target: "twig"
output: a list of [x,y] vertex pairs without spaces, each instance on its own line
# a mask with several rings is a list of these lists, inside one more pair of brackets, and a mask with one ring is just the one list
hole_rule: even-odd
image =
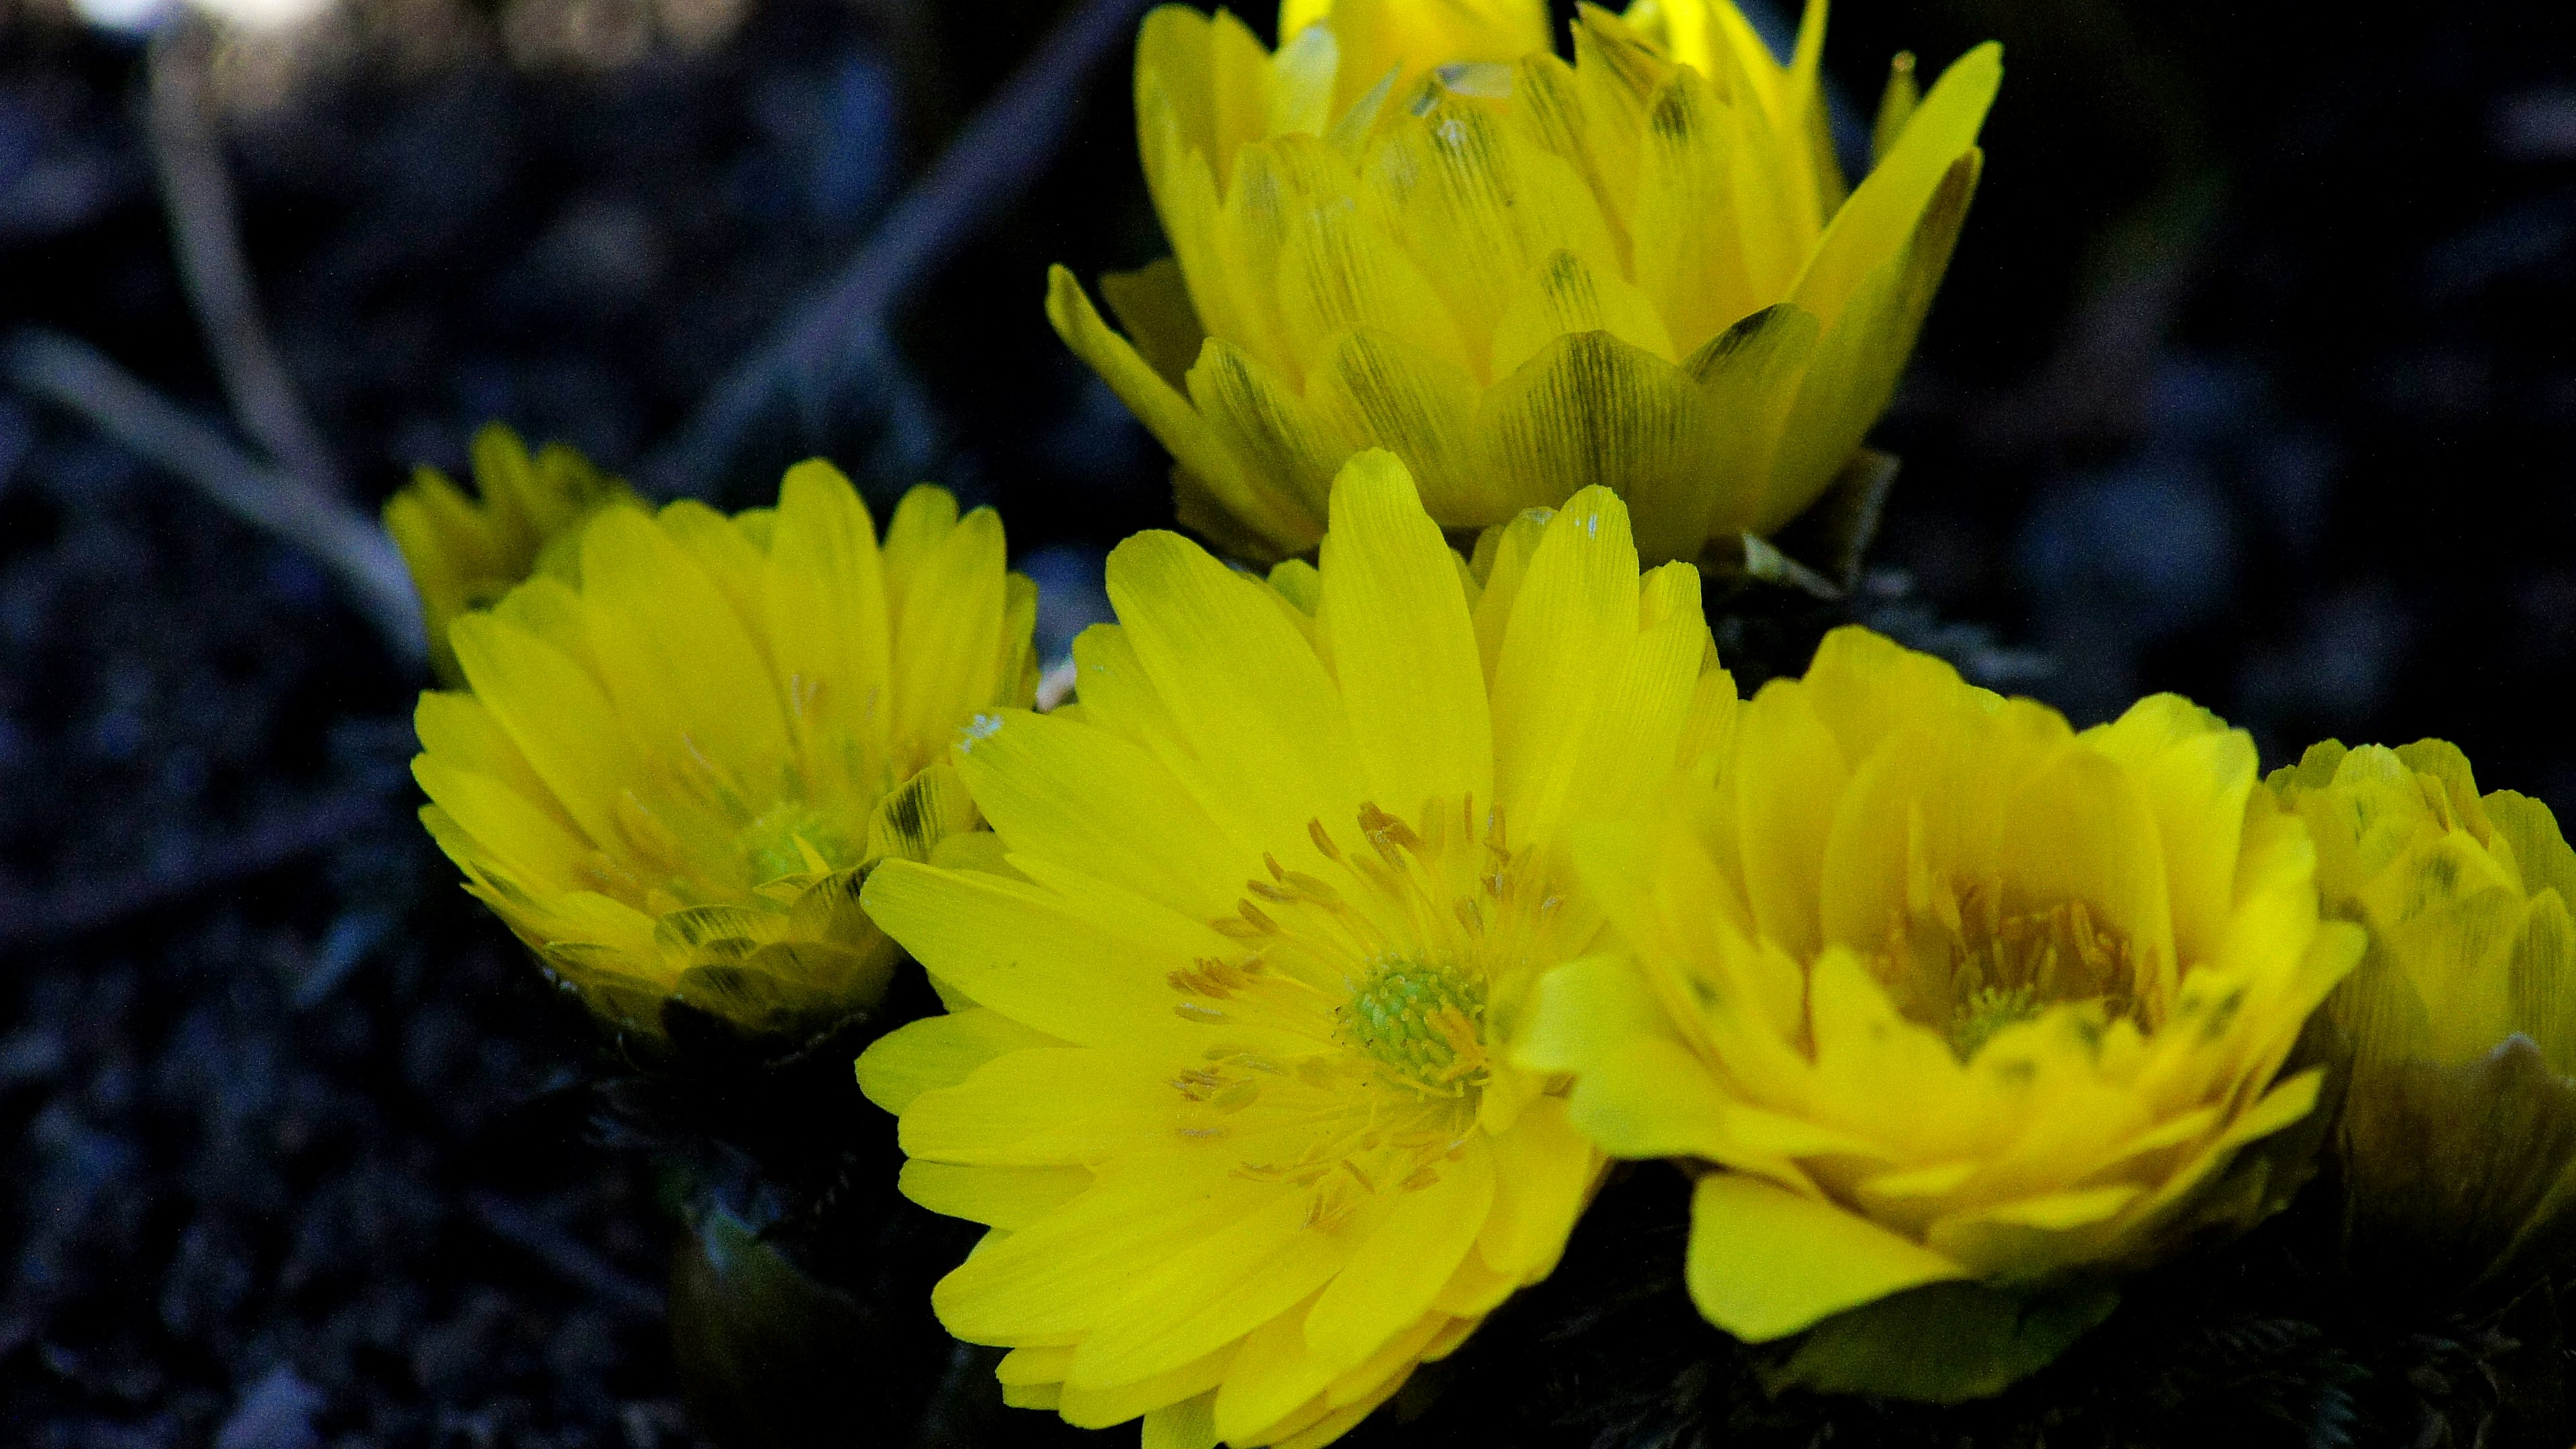
[[930,169],[894,205],[864,247],[836,278],[718,384],[690,420],[644,462],[642,477],[665,494],[703,488],[717,478],[781,399],[796,401],[812,414],[828,404],[847,367],[881,356],[887,319],[893,307],[1037,173],[1059,147],[1092,71],[1126,41],[1150,0],[1089,0],[1061,23],[956,136]]
[[39,898],[0,881],[0,948],[81,935],[283,867],[333,844],[358,829],[392,818],[386,799],[372,792],[334,797],[304,810],[280,814],[223,839],[201,843],[169,864],[104,880],[92,887]]
[[476,1223],[497,1238],[523,1250],[571,1284],[586,1289],[608,1305],[636,1317],[656,1317],[664,1310],[664,1296],[657,1288],[618,1269],[595,1250],[548,1223],[524,1207],[490,1190],[472,1190],[465,1195],[466,1210]]
[[425,658],[425,630],[404,562],[383,529],[335,495],[253,460],[216,428],[191,415],[84,342],[41,329],[24,327],[0,345],[0,369],[23,390],[78,414],[139,455],[188,481],[236,516],[305,550],[338,575],[397,656],[412,662]]
[[309,418],[262,321],[242,245],[234,190],[208,115],[207,76],[213,36],[203,21],[185,20],[169,28],[150,51],[149,130],[181,276],[239,423],[272,460],[319,495],[345,496],[339,469]]

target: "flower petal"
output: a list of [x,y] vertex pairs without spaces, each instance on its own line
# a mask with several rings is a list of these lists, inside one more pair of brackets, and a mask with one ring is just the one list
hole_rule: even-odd
[[1491,801],[1493,769],[1492,720],[1472,622],[1450,548],[1423,508],[1410,475],[1392,454],[1376,450],[1356,456],[1342,472],[1332,494],[1332,525],[1322,545],[1323,608],[1318,621],[1329,640],[1360,768],[1372,797],[1384,808],[1408,815],[1430,802]]
[[1694,1301],[1712,1323],[1744,1340],[1761,1343],[1797,1332],[1826,1317],[1912,1287],[1968,1276],[1960,1265],[1835,1206],[1742,1174],[1721,1171],[1701,1178],[1693,1195],[1693,1226],[1685,1275]]

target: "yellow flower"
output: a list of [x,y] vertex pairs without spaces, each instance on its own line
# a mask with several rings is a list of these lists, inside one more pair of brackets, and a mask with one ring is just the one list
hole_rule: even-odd
[[1817,76],[1825,5],[1812,0],[1791,63],[1777,63],[1730,0],[1637,0],[1624,19],[1588,6],[1576,25],[1576,65],[1546,52],[1539,5],[1453,0],[1291,1],[1274,56],[1236,19],[1168,5],[1148,16],[1138,45],[1136,100],[1144,172],[1176,258],[1102,283],[1127,335],[1109,329],[1069,272],[1054,271],[1048,307],[1056,327],[1174,454],[1182,521],[1250,557],[1298,554],[1321,536],[1327,483],[1356,450],[1385,446],[1408,462],[1432,516],[1448,528],[1482,528],[1597,483],[1624,497],[1646,559],[1697,558],[1708,540],[1770,534],[1813,502],[1845,468],[1890,397],[1946,266],[1982,165],[1975,139],[2000,80],[2000,50],[1986,45],[1953,66],[1916,108],[1892,86],[1886,155],[1848,196],[1828,141]]
[[2359,968],[2329,1000],[2328,1013],[2352,1035],[2356,1058],[2338,1141],[2357,1254],[2414,1280],[2449,1288],[2522,1283],[2565,1265],[2576,1240],[2576,934],[2566,902],[2576,891],[2576,860],[2547,805],[2507,790],[2479,796],[2468,761],[2449,743],[2431,739],[2396,749],[2319,744],[2269,784],[2307,823],[2317,842],[2320,886],[2328,913],[2366,924],[2371,945]]
[[541,568],[562,575],[574,566],[568,540],[591,515],[608,506],[641,505],[625,483],[600,472],[579,453],[563,443],[549,443],[532,457],[516,433],[497,422],[478,431],[472,452],[478,503],[433,467],[420,466],[411,485],[395,494],[384,507],[383,523],[405,559],[422,604],[434,670],[442,682],[453,685],[463,680],[448,633],[453,620],[470,610],[488,607]]
[[903,1188],[916,1202],[996,1229],[933,1298],[943,1322],[962,1339],[1014,1348],[998,1370],[1010,1399],[1097,1428],[1143,1416],[1148,1446],[1318,1445],[1337,1437],[1554,1262],[1603,1162],[1572,1130],[1554,1083],[1509,1065],[1504,1051],[1540,970],[1599,946],[1605,926],[1568,874],[1562,843],[1578,822],[1636,805],[1703,742],[1734,687],[1716,663],[1691,567],[1639,571],[1624,507],[1604,489],[1489,534],[1472,568],[1448,549],[1398,461],[1375,452],[1355,458],[1336,484],[1320,562],[1240,575],[1173,533],[1139,534],[1112,553],[1107,582],[1122,622],[1080,636],[1080,704],[1047,716],[1010,712],[977,721],[958,763],[999,838],[987,871],[888,864],[868,883],[867,907],[940,981],[957,1009],[883,1038],[858,1065],[868,1095],[902,1116]]
[[878,999],[896,951],[859,908],[860,880],[881,859],[925,856],[943,836],[972,825],[972,808],[943,755],[956,731],[979,711],[1032,698],[1034,587],[1005,571],[1003,526],[988,509],[961,518],[945,490],[917,487],[899,505],[882,549],[859,497],[830,465],[809,462],[787,472],[778,506],[728,518],[695,502],[602,511],[577,536],[578,582],[541,574],[451,630],[469,691],[422,695],[414,773],[430,800],[422,819],[477,895],[608,1020],[651,1039],[661,1035],[669,1001],[760,1038],[823,1030]]
[[1616,1156],[1681,1158],[1699,1165],[1687,1283],[1706,1316],[1741,1339],[1770,1340],[1919,1285],[1957,1283],[2036,1290],[2156,1258],[2188,1227],[2244,1225],[2280,1203],[2289,1184],[2248,1146],[2310,1115],[2321,1073],[2281,1073],[2308,1016],[2362,950],[2357,928],[2318,920],[2314,853],[2303,827],[2258,790],[2252,742],[2178,696],[2147,698],[2115,723],[2077,734],[2052,709],[1968,687],[1946,664],[1855,628],[1829,635],[1804,679],[1774,681],[1740,709],[1722,766],[1677,786],[1662,820],[1602,830],[1580,850],[1585,880],[1635,953],[1571,965],[1550,976],[1523,1062],[1576,1073],[1575,1121]]

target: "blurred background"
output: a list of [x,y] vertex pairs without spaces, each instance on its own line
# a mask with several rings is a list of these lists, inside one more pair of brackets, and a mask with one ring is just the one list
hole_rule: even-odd
[[[1125,44],[1142,5],[1114,0],[385,0],[0,0],[0,1183],[0,1439],[39,1446],[690,1445],[661,1324],[671,1190],[594,1123],[578,1083],[584,1040],[499,929],[469,908],[411,820],[409,705],[424,675],[386,643],[383,563],[329,524],[369,516],[419,461],[458,472],[483,421],[570,442],[650,487],[744,505],[770,497],[780,464],[819,451],[847,464],[881,504],[924,476],[1002,509],[1019,563],[1045,586],[1044,649],[1100,615],[1105,548],[1170,516],[1163,455],[1047,329],[1039,304],[1051,260],[1088,276],[1162,253],[1134,161]],[[1883,0],[1837,13],[1826,57],[1857,133],[1899,48],[1935,67],[1989,35],[2008,47],[1985,184],[1906,390],[1876,438],[1906,461],[1869,587],[1990,631],[2017,686],[2092,721],[2148,690],[2180,689],[2255,733],[2270,767],[2314,739],[2455,738],[2496,785],[2576,810],[2576,748],[2561,690],[2576,643],[2576,9],[2529,2],[2419,7],[2394,20],[2302,0]],[[301,518],[301,544],[243,519]]]

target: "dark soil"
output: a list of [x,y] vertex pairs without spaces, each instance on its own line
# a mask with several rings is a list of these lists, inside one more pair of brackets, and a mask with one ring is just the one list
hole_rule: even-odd
[[[469,900],[410,820],[408,676],[317,568],[63,414],[0,394],[0,1181],[0,1441],[50,1446],[695,1444],[663,1318],[675,1245],[747,1221],[856,1294],[816,1308],[812,1341],[854,1346],[832,1439],[963,1445],[1076,1437],[992,1402],[982,1357],[935,1333],[922,1294],[965,1237],[891,1198],[889,1133],[830,1061],[772,1109],[821,1146],[791,1165],[714,1146],[681,1084],[629,1075]],[[1989,176],[1913,380],[1878,440],[1907,459],[1867,596],[1873,617],[2089,720],[2150,689],[2181,689],[2253,730],[2273,764],[2314,738],[2458,740],[2483,778],[2576,809],[2576,743],[2562,689],[2576,646],[2576,19],[2504,0],[2370,19],[2348,6],[1926,0],[1840,13],[1830,63],[1848,95],[1874,99],[1887,52],[2005,37],[2011,75],[1988,135]],[[730,39],[597,68],[511,61],[500,38],[525,0],[368,0],[338,51],[226,72],[228,145],[267,316],[320,429],[371,508],[421,459],[457,468],[474,425],[496,417],[629,469],[869,234],[891,197],[1056,18],[1056,0],[757,0]],[[900,315],[892,365],[852,365],[692,489],[738,506],[762,498],[785,460],[831,452],[882,502],[922,475],[1002,507],[1021,563],[1046,584],[1045,648],[1097,615],[1101,551],[1169,515],[1160,454],[1054,340],[1038,309],[1047,261],[1094,273],[1161,249],[1135,173],[1122,59],[1095,79],[1064,156],[952,258]],[[2220,1442],[2565,1444],[2564,1356],[2546,1303],[2478,1321],[2389,1314],[2342,1289],[2288,1291],[2290,1221],[2182,1284],[2142,1290],[2115,1327],[2013,1400],[2059,1444]],[[1643,1168],[1614,1184],[1560,1274],[1353,1443],[1899,1443],[1893,1418],[1776,1401],[1678,1297],[1679,1183]],[[33,322],[85,338],[210,420],[224,407],[172,260],[139,123],[141,50],[25,0],[0,0],[0,326]],[[1794,668],[1820,617],[1774,609],[1726,636],[1744,675]],[[1904,1423],[1905,1442],[2023,1443],[1975,1413]],[[702,1330],[708,1279],[680,1275]]]

